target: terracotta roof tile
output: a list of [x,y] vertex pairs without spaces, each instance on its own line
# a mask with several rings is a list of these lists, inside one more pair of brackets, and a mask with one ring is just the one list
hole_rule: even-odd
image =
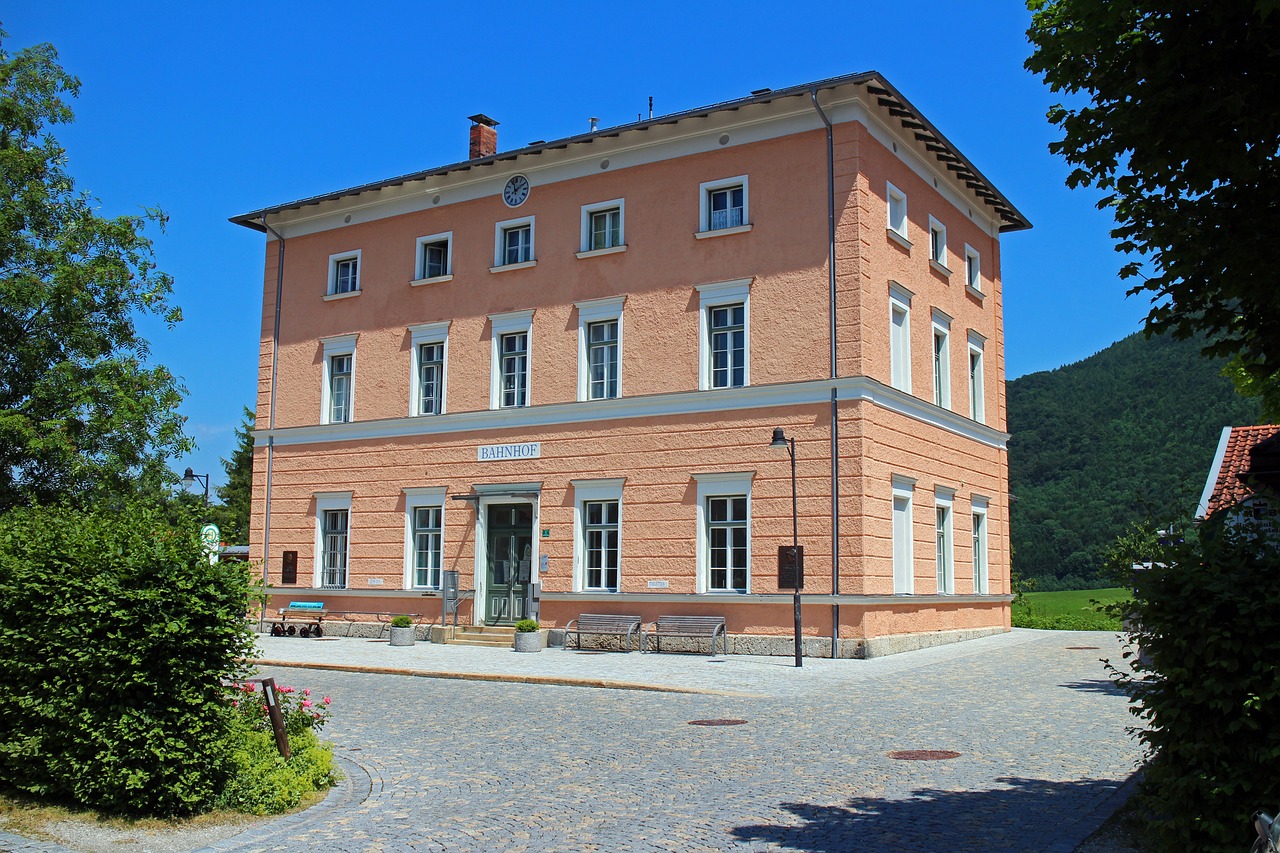
[[1240,475],[1248,471],[1250,464],[1250,450],[1260,443],[1280,434],[1280,425],[1261,425],[1232,427],[1213,492],[1207,506],[1206,517],[1224,507],[1232,505],[1252,494],[1252,490],[1240,480]]

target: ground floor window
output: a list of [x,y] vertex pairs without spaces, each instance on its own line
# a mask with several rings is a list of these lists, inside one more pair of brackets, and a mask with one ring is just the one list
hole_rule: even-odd
[[717,496],[708,498],[706,507],[709,578],[710,591],[747,592],[748,552],[747,497],[743,495]]
[[418,506],[413,511],[414,585],[418,587],[439,588],[441,584],[441,506]]
[[349,511],[345,509],[324,510],[323,517],[322,538],[323,546],[321,580],[321,586],[325,588],[345,588],[347,583]]
[[582,508],[584,541],[583,546],[585,569],[584,588],[595,590],[617,591],[619,575],[619,501],[585,501]]

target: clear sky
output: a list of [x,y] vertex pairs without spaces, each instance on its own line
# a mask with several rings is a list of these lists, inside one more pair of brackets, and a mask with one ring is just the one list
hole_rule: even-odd
[[1096,192],[1065,189],[1066,165],[1046,148],[1058,136],[1044,114],[1057,99],[1023,65],[1030,14],[1015,0],[866,3],[667,2],[595,3],[280,2],[258,3],[7,0],[0,9],[8,52],[46,40],[58,48],[63,66],[83,82],[75,124],[57,129],[79,187],[97,197],[108,216],[157,205],[171,216],[166,233],[153,233],[160,268],[175,277],[175,299],[186,317],[176,329],[145,324],[154,359],[181,375],[189,392],[181,409],[199,450],[173,463],[222,480],[243,406],[255,406],[265,238],[226,220],[234,214],[466,159],[468,116],[481,112],[498,119],[500,150],[587,131],[593,115],[605,126],[634,121],[652,98],[658,115],[833,76],[873,69],[882,73],[1032,221],[1034,230],[1006,235],[1002,242],[1008,378],[1081,360],[1140,327],[1146,299],[1125,297],[1107,214],[1095,210]]

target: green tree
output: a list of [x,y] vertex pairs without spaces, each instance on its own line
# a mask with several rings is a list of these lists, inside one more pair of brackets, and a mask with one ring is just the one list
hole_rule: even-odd
[[1150,293],[1153,302],[1144,327],[1149,334],[1169,332],[1180,339],[1205,332],[1204,354],[1240,357],[1240,365],[1259,382],[1255,388],[1272,399],[1280,393],[1280,290],[1274,283],[1274,223],[1280,212],[1280,99],[1280,5],[1274,0],[1223,0],[1207,3],[1142,0],[1028,0],[1034,17],[1027,35],[1035,48],[1025,67],[1041,74],[1054,92],[1075,96],[1073,105],[1054,105],[1047,115],[1064,133],[1050,148],[1074,167],[1067,180],[1069,187],[1092,186],[1104,191],[1099,206],[1114,211],[1117,249],[1135,258],[1120,268],[1121,277],[1142,279],[1129,294]]
[[248,543],[252,487],[253,461],[253,441],[252,432],[255,421],[255,413],[246,407],[243,411],[243,421],[236,431],[237,445],[230,459],[223,459],[222,463],[227,476],[226,483],[217,487],[216,492],[221,505],[214,508],[213,518],[220,528],[223,540],[231,544],[244,544]]
[[80,82],[60,68],[54,48],[46,43],[10,55],[2,45],[7,34],[0,30],[0,341],[0,510],[19,505],[63,499],[84,503],[100,495],[125,493],[161,482],[165,458],[190,448],[177,410],[184,388],[166,368],[148,363],[149,347],[136,328],[137,317],[154,314],[172,326],[182,318],[169,301],[173,279],[155,268],[151,241],[142,233],[150,223],[163,227],[163,213],[145,209],[137,215],[106,218],[96,214],[97,199],[77,190],[66,168],[66,154],[47,128],[73,120],[66,98],[77,96]]

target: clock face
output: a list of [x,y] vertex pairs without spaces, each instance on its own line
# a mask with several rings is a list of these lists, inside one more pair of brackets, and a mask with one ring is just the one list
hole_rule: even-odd
[[510,207],[518,207],[527,199],[530,189],[530,183],[524,175],[515,175],[509,179],[503,190],[503,200]]

